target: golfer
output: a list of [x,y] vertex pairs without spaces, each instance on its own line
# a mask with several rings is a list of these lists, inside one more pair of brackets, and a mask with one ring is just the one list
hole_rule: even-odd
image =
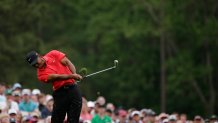
[[54,102],[52,115],[51,122],[54,123],[63,123],[66,113],[67,115],[67,122],[72,123],[79,123],[79,119],[82,105],[82,99],[81,94],[77,85],[74,80],[80,80],[83,78],[78,74],[76,73],[76,69],[72,62],[67,58],[65,54],[61,52],[56,50],[52,50],[45,55],[43,56],[39,55],[37,52],[33,51],[29,52],[26,56],[26,60],[27,60],[29,64],[36,68],[37,68],[37,75],[39,80],[46,83],[52,83],[53,87],[53,94]]

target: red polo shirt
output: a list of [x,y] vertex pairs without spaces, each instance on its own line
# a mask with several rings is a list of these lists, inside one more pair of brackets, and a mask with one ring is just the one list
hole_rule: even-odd
[[[48,75],[51,74],[72,74],[72,73],[68,67],[63,65],[61,62],[61,58],[62,60],[65,56],[65,54],[56,50],[53,50],[51,51],[42,57],[45,59],[46,63],[46,67],[44,68],[38,68],[37,71],[38,79],[43,82],[47,83],[48,81]],[[73,79],[69,79],[67,80],[58,80],[53,82],[53,90],[56,90],[64,85],[72,84],[76,81]]]

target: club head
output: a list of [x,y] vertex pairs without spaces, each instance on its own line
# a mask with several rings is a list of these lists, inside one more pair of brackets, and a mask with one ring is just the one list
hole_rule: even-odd
[[114,67],[116,68],[118,65],[118,60],[114,60]]
[[87,72],[87,68],[84,67],[79,70],[79,74],[84,77],[85,75],[86,77]]

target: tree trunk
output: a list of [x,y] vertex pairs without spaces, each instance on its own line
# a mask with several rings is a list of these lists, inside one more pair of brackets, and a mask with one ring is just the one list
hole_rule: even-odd
[[208,106],[208,114],[210,115],[214,113],[215,103],[215,98],[216,94],[215,93],[214,84],[212,78],[213,73],[212,75],[212,73],[211,60],[209,48],[208,44],[208,40],[207,39],[205,43],[206,55],[206,68],[209,69],[208,77],[207,78],[209,79],[207,79],[209,87],[209,105],[204,105],[207,106]]
[[161,89],[161,111],[164,112],[166,111],[166,80],[165,82],[166,78],[166,73],[165,58],[165,48],[164,44],[165,45],[164,37],[165,36],[161,35],[160,40],[160,58],[161,62],[160,60],[161,64],[160,62],[161,66],[161,70],[159,71],[161,71],[160,75],[161,73],[160,77],[161,76],[160,82],[161,84],[160,83],[161,87],[160,85]]
[[[161,66],[160,71],[160,86],[161,92],[160,90],[161,95],[160,93],[161,99],[161,110],[162,112],[166,112],[166,73],[165,58],[166,58],[165,55],[165,41],[164,26],[163,21],[158,22],[160,23],[160,28],[159,26],[160,30],[160,62]],[[161,0],[160,3],[160,20],[165,20],[163,19],[164,15],[164,7],[163,2],[164,4],[163,0]]]

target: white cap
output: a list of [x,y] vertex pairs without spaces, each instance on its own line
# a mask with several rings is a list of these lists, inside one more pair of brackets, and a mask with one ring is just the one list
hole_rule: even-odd
[[140,117],[140,112],[138,111],[133,111],[131,114],[132,118],[134,115],[139,115]]
[[89,120],[84,120],[83,123],[91,123],[91,121]]
[[163,123],[168,123],[169,121],[169,119],[167,118],[163,120]]
[[33,116],[40,117],[40,114],[38,112],[34,111],[35,112],[31,112],[30,115],[30,116],[35,117]]
[[95,105],[96,104],[92,101],[88,101],[87,104],[88,107],[94,107]]
[[21,95],[20,91],[16,91],[18,90],[12,92],[12,96],[21,96]]
[[22,95],[31,95],[31,93],[30,89],[23,89],[22,91]]
[[13,86],[13,90],[15,90],[17,88],[22,88],[21,84],[17,83],[16,82]]
[[15,109],[11,108],[10,110],[9,108],[8,114],[17,114],[17,111]]
[[52,96],[48,94],[47,96],[46,94],[46,101],[45,99],[46,103],[52,99],[54,98]]
[[104,97],[103,96],[99,96],[96,101],[98,103],[101,105],[104,105],[106,101]]
[[33,89],[32,91],[32,95],[37,95],[41,94],[41,91],[38,89]]
[[169,119],[169,121],[173,120],[177,120],[176,115],[170,115],[168,119]]

